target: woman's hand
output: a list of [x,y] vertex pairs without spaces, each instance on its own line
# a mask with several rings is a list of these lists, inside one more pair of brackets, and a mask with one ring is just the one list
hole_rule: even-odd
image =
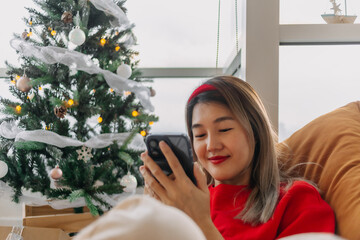
[[[194,175],[198,184],[196,187],[187,176],[177,158],[170,148],[165,142],[161,141],[159,144],[160,148],[167,160],[173,172],[173,176],[166,176],[161,169],[146,152],[141,154],[141,158],[145,166],[141,166],[140,169],[145,181],[145,187],[144,192],[158,199],[168,205],[173,206],[183,211],[195,221],[203,231],[206,236],[210,230],[213,237],[222,237],[216,229],[212,222],[210,214],[210,197],[205,175],[197,163],[194,164]],[[222,239],[220,238],[208,238],[211,239]],[[213,231],[216,231],[215,236]]]

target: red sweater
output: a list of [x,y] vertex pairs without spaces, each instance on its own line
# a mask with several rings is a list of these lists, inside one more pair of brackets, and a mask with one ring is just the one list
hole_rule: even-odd
[[[279,201],[272,218],[265,223],[255,226],[249,224],[245,224],[241,219],[234,219],[234,217],[240,213],[243,208],[251,190],[245,190],[245,186],[241,186],[221,184],[215,187],[209,186],[210,194],[211,217],[215,225],[225,239],[238,240],[249,240],[253,239],[260,240],[271,240],[295,234],[309,232],[323,232],[334,233],[335,229],[335,217],[333,212],[329,205],[323,200],[318,192],[314,187],[307,183],[302,181],[296,181],[286,193],[282,188],[280,194]],[[244,190],[239,194],[242,189]]]

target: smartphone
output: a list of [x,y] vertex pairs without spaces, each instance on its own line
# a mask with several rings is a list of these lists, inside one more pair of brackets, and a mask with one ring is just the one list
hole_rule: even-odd
[[191,147],[189,139],[185,134],[179,133],[166,133],[164,134],[150,134],[146,137],[145,141],[148,151],[149,156],[155,161],[166,175],[171,175],[172,171],[165,157],[161,151],[159,146],[159,142],[162,141],[166,142],[172,150],[178,159],[184,170],[187,175],[196,186],[196,181],[193,172],[193,159]]

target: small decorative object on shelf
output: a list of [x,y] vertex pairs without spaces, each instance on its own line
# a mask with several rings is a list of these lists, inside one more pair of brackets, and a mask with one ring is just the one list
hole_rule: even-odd
[[346,23],[350,23],[350,24],[354,23],[354,22],[357,17],[356,15],[347,15],[347,7],[346,0],[344,0],[345,6],[345,14],[344,16],[341,12],[343,11],[340,9],[340,5],[342,4],[338,4],[337,5],[336,0],[330,0],[330,4],[331,3],[333,7],[331,9],[335,13],[331,14],[326,14],[326,13],[321,15],[325,22],[329,24]]

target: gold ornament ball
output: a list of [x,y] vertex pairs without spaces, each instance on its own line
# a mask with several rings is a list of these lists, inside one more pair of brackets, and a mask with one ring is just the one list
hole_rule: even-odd
[[52,179],[56,180],[61,178],[63,174],[62,170],[60,169],[58,165],[55,168],[50,171],[50,175]]
[[64,23],[68,23],[67,24],[72,22],[73,20],[73,16],[71,12],[66,11],[66,12],[63,13],[61,17],[61,19]]
[[29,92],[31,89],[32,88],[30,84],[30,80],[26,75],[25,73],[18,81],[17,79],[16,85],[17,89],[18,89],[23,92]]

